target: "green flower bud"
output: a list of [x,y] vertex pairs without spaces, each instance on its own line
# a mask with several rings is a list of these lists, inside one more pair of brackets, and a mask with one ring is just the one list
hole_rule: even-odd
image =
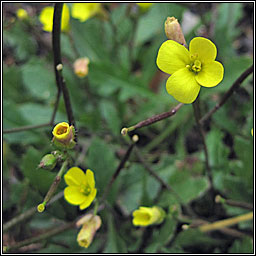
[[57,158],[52,154],[48,154],[44,156],[41,161],[39,165],[37,166],[40,168],[42,168],[48,170],[53,170],[55,167],[57,162]]

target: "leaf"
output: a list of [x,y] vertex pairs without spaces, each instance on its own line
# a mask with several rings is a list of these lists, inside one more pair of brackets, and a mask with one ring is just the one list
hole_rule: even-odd
[[57,90],[53,71],[54,73],[53,67],[50,68],[52,69],[46,68],[46,63],[41,60],[35,59],[33,59],[23,65],[21,70],[22,72],[22,78],[24,86],[26,87],[31,94],[33,96],[39,99],[50,101],[56,98]]
[[45,195],[53,181],[56,175],[45,170],[37,169],[37,167],[42,157],[41,153],[37,150],[31,146],[32,147],[29,147],[27,151],[22,158],[21,167],[23,173],[25,177],[27,177],[31,185],[43,195]]
[[236,239],[230,248],[229,247],[228,253],[235,254],[244,254],[242,253],[252,254],[253,252],[253,239],[247,236],[240,240]]
[[167,17],[170,16],[174,16],[178,19],[181,19],[181,16],[185,8],[181,6],[176,4],[170,3],[155,3],[155,4],[151,6],[147,13],[142,16],[139,20],[138,25],[135,36],[135,42],[136,46],[140,45],[144,43],[157,35],[165,33],[164,32],[164,23]]
[[117,165],[116,164],[116,159],[113,151],[112,151],[110,146],[102,140],[98,138],[94,138],[90,146],[88,151],[87,162],[86,162],[89,169],[90,169],[94,172],[96,183],[96,185],[95,185],[98,190],[97,194],[98,198],[103,192],[111,178],[116,169]]
[[108,126],[113,133],[113,134],[118,135],[120,134],[121,126],[121,122],[117,109],[111,101],[102,100],[100,103],[100,108],[102,115],[107,122]]

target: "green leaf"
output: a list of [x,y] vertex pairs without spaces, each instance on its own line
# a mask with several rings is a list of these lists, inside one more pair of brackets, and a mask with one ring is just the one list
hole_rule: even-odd
[[240,240],[236,239],[230,248],[229,247],[228,253],[235,254],[244,254],[242,253],[252,254],[253,252],[253,239],[247,236]]
[[54,76],[54,72],[53,67],[46,67],[46,63],[44,61],[36,59],[32,59],[32,60],[28,62],[22,66],[22,77],[24,86],[28,89],[32,96],[34,96],[39,99],[50,101],[56,98],[57,90]]
[[89,149],[86,163],[87,163],[88,168],[92,170],[94,172],[96,183],[95,187],[99,190],[97,196],[101,196],[103,192],[111,178],[116,169],[117,165],[116,164],[116,159],[114,153],[111,149],[110,145],[106,143],[102,140],[98,138],[94,138],[91,144]]
[[85,22],[81,22],[77,20],[73,19],[71,19],[71,30],[72,36],[74,39],[75,46],[77,49],[81,57],[87,57],[93,62],[95,61],[100,62],[104,59],[108,59],[110,57],[109,54],[104,46],[103,39],[104,26],[102,25],[102,21],[96,18],[91,18]]
[[56,175],[45,170],[37,169],[37,167],[42,157],[42,155],[39,151],[32,147],[29,147],[27,151],[24,155],[22,159],[21,166],[22,171],[25,177],[27,177],[31,185],[43,195],[45,195],[53,181]]
[[121,122],[117,109],[111,101],[103,100],[100,103],[100,108],[102,115],[107,122],[108,126],[113,133],[113,134],[118,135],[120,134],[121,128]]
[[151,6],[147,13],[142,16],[139,20],[138,25],[135,36],[135,43],[137,46],[142,44],[154,37],[164,33],[164,23],[167,17],[170,16],[174,16],[178,19],[181,19],[181,16],[185,8],[181,6],[176,4],[170,3],[155,3],[155,4]]

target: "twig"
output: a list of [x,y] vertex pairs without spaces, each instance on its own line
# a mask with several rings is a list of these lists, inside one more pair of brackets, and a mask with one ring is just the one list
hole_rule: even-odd
[[218,203],[226,204],[227,205],[241,208],[249,210],[253,210],[253,205],[249,203],[245,202],[235,201],[231,199],[226,199],[222,197],[219,195],[218,194],[215,198],[215,202]]
[[238,88],[241,84],[253,71],[253,64],[252,66],[247,69],[247,70],[243,72],[233,84],[230,88],[222,97],[219,103],[216,104],[214,108],[210,110],[207,114],[202,117],[199,122],[201,124],[216,112],[229,98]]
[[66,170],[66,168],[68,165],[68,160],[65,160],[61,167],[60,171],[59,171],[54,180],[45,197],[42,203],[38,205],[38,211],[40,212],[44,211],[45,207],[46,203],[47,204],[54,194],[56,190],[57,189],[60,182],[63,174]]
[[200,117],[200,113],[199,100],[199,96],[198,98],[193,104],[194,114],[199,131],[200,135],[202,139],[203,144],[203,148],[205,157],[205,161],[206,171],[210,184],[210,191],[212,192],[212,196],[214,196],[213,180],[211,170],[209,163],[208,151],[207,146],[205,140],[205,136],[203,128],[200,122],[199,123]]
[[103,194],[101,201],[103,201],[104,202],[109,192],[112,185],[120,173],[128,159],[129,159],[131,153],[135,145],[135,142],[133,142],[129,147],[117,168],[115,172],[112,176],[111,179],[106,187],[106,188]]
[[53,26],[52,36],[52,40],[54,59],[54,68],[55,72],[56,82],[58,89],[62,91],[63,93],[64,100],[69,123],[75,126],[75,122],[71,105],[70,100],[69,93],[64,80],[62,76],[62,69],[61,50],[60,45],[61,23],[61,19],[62,13],[63,3],[55,3],[54,9]]
[[238,223],[243,221],[247,221],[253,219],[253,212],[248,212],[250,213],[245,214],[235,217],[223,220],[217,221],[213,223],[203,225],[199,227],[199,230],[203,232],[207,232],[220,229],[237,224]]
[[[32,216],[36,213],[37,213],[37,207],[33,207],[31,208],[25,212],[15,217],[3,225],[3,232],[5,232],[7,231],[14,226],[23,221],[24,221]],[[60,199],[63,195],[63,191],[62,191],[57,194],[48,202],[47,206],[49,206],[56,201]]]
[[47,123],[46,123],[38,125],[31,125],[20,127],[12,128],[4,130],[3,129],[3,133],[7,134],[10,133],[20,132],[29,130],[34,129],[50,126],[52,124],[49,122]]
[[178,105],[171,110],[167,112],[162,113],[149,118],[140,122],[135,125],[128,128],[123,128],[121,132],[124,136],[125,135],[129,132],[134,130],[140,128],[147,126],[159,121],[167,118],[176,114],[176,113],[183,105],[183,103],[179,103]]
[[11,246],[8,246],[5,248],[6,252],[14,251],[14,250],[27,245],[34,243],[36,243],[49,238],[55,235],[63,232],[68,229],[75,227],[75,225],[76,221],[72,221],[74,222],[67,223],[63,225],[56,227],[48,231],[47,231],[40,235],[35,237],[33,237],[17,243]]

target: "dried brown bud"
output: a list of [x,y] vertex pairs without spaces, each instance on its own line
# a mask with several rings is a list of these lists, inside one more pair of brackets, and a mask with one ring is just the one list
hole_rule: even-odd
[[180,25],[178,21],[175,17],[167,17],[167,19],[165,22],[165,33],[167,38],[171,40],[173,40],[185,46],[186,44],[186,42]]

